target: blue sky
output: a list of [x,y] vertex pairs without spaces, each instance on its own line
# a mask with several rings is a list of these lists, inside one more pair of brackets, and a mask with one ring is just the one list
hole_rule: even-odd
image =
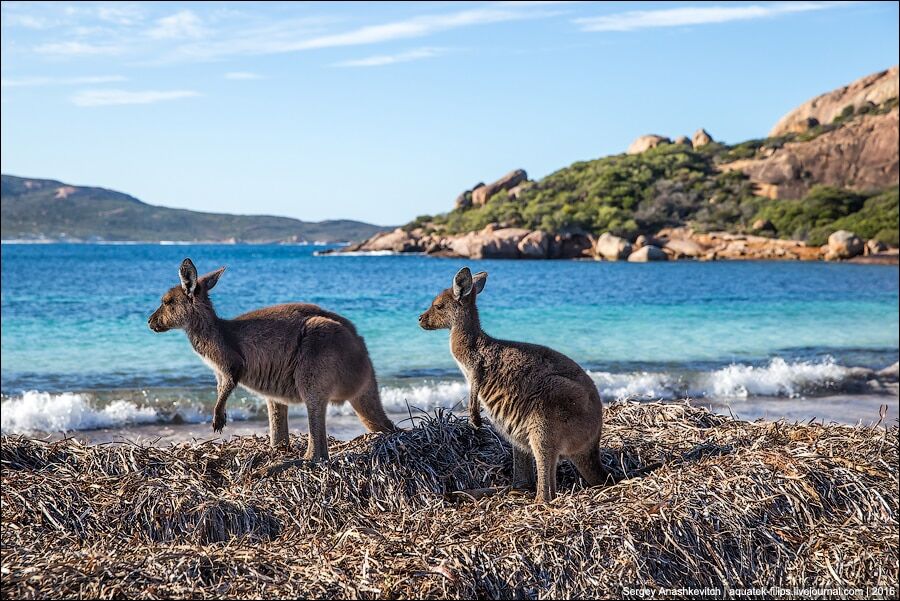
[[675,137],[704,127],[717,139],[733,142],[764,135],[781,115],[806,99],[898,62],[898,3],[834,3],[808,2],[637,3],[495,2],[351,3],[2,3],[2,172],[119,189],[150,203],[208,211],[286,215],[303,219],[354,218],[381,224],[400,224],[420,214],[447,211],[459,191],[522,167],[535,179],[576,161],[622,152],[635,136],[653,132]]

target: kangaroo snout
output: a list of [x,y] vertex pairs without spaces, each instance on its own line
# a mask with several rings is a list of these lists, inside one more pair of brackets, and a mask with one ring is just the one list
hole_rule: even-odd
[[418,318],[418,322],[420,327],[425,330],[434,330],[439,328],[434,326],[430,319],[429,310],[421,314]]
[[163,327],[159,322],[158,315],[158,311],[155,311],[148,319],[148,326],[153,332],[159,333],[167,331],[170,328]]

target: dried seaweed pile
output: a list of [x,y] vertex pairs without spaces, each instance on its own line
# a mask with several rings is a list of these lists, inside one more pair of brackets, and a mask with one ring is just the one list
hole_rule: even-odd
[[2,591],[4,598],[62,597],[476,597],[573,598],[621,596],[624,589],[642,585],[657,587],[755,586],[808,587],[898,586],[898,427],[857,428],[838,425],[741,422],[684,404],[621,404],[608,409],[604,460],[610,468],[632,474],[651,462],[664,461],[663,468],[609,487],[584,488],[570,465],[560,467],[560,497],[550,505],[536,506],[530,494],[507,490],[484,498],[454,491],[507,486],[511,475],[511,451],[488,426],[476,431],[464,420],[443,412],[421,419],[414,428],[391,435],[368,435],[349,442],[331,441],[332,458],[326,463],[291,462],[304,450],[306,441],[293,437],[291,451],[271,451],[261,436],[223,443],[179,444],[164,449],[127,444],[84,446],[71,439],[48,444],[20,437],[2,438]]

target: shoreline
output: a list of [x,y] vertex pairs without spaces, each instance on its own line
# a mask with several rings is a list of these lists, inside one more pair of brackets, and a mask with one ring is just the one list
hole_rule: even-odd
[[[756,396],[730,402],[711,399],[696,399],[605,401],[604,408],[623,402],[630,402],[647,405],[656,404],[687,404],[720,415],[751,422],[771,422],[841,424],[851,426],[871,427],[878,422],[887,425],[900,421],[900,391],[896,384],[883,393],[843,394],[793,398]],[[230,420],[221,434],[212,433],[210,420],[194,422],[159,422],[59,432],[33,431],[22,435],[40,440],[55,441],[71,438],[90,445],[128,442],[160,447],[183,442],[206,442],[229,443],[244,437],[268,437],[268,422],[264,413],[255,418]],[[329,437],[347,442],[368,432],[355,415],[328,415],[326,426]],[[406,413],[388,412],[388,416],[400,429],[408,429],[431,412],[439,410],[464,418],[466,414],[465,409],[433,408],[427,411],[414,409]],[[308,431],[307,418],[303,415],[290,415],[289,426],[291,434],[303,437]]]
[[449,258],[539,260],[578,259],[641,263],[692,260],[700,262],[730,260],[809,261],[849,262],[875,264],[900,264],[900,250],[888,247],[875,240],[864,241],[851,232],[836,231],[824,246],[811,246],[801,240],[782,239],[755,234],[722,232],[698,233],[687,227],[665,228],[652,235],[641,235],[632,240],[607,233],[597,236],[587,233],[549,233],[542,230],[531,230],[493,223],[479,231],[451,234],[430,231],[420,227],[410,230],[398,228],[390,232],[381,232],[362,242],[316,252],[316,256],[331,255],[358,256],[362,255],[407,254]]

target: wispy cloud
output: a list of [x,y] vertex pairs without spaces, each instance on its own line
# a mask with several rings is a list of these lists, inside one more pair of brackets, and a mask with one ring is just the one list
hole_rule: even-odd
[[442,31],[464,27],[533,18],[539,14],[526,11],[519,11],[491,8],[479,8],[438,15],[422,16],[379,25],[368,26],[342,33],[327,35],[299,41],[292,48],[298,50],[370,44],[425,36]]
[[119,105],[149,104],[164,101],[200,96],[199,92],[188,90],[178,90],[162,91],[156,90],[136,91],[114,90],[87,90],[75,94],[71,99],[72,103],[78,106],[87,107]]
[[439,48],[421,48],[395,54],[385,55],[376,55],[363,58],[343,61],[333,64],[333,66],[340,67],[375,67],[408,62],[430,58],[445,53],[445,49]]
[[265,28],[231,36],[227,39],[213,39],[185,44],[175,49],[169,56],[169,60],[212,60],[228,56],[274,54],[329,48],[377,44],[399,40],[424,37],[445,31],[467,27],[547,17],[559,13],[542,10],[530,10],[489,6],[433,15],[415,16],[405,19],[381,24],[365,26],[338,33],[310,35],[310,29],[322,29],[323,20],[310,19],[299,23]]
[[229,72],[224,74],[224,78],[230,80],[253,80],[262,79],[262,76],[256,73],[250,72]]
[[631,31],[650,28],[671,27],[731,22],[775,17],[788,14],[816,11],[830,8],[843,3],[815,2],[785,2],[783,3],[746,5],[740,6],[731,5],[682,7],[669,9],[630,11],[576,19],[575,23],[580,24],[583,31]]
[[156,21],[156,26],[147,32],[148,36],[155,39],[171,39],[200,38],[206,35],[207,31],[198,15],[190,10],[181,10],[169,16],[161,18]]
[[35,47],[34,51],[39,54],[58,57],[75,57],[111,55],[121,54],[123,50],[121,46],[114,44],[93,44],[76,41],[66,41],[42,44]]
[[[78,59],[111,56],[129,56],[137,64],[211,61],[237,57],[269,55],[334,48],[373,45],[413,39],[422,39],[453,30],[519,21],[548,18],[563,13],[545,2],[538,2],[535,6],[519,2],[505,4],[497,2],[427,13],[415,13],[386,22],[369,21],[356,27],[340,26],[342,19],[333,15],[296,14],[301,11],[286,12],[275,18],[266,11],[252,12],[179,8],[133,3],[113,4],[30,4],[14,11],[16,15],[56,19],[55,35],[43,37],[37,34],[29,49],[35,54],[55,59]],[[370,57],[380,64],[425,58],[419,54],[392,60],[381,57]],[[420,5],[409,4],[414,11]],[[4,8],[4,17],[12,13]]]
[[19,27],[37,30],[46,29],[51,27],[55,24],[48,19],[34,15],[26,14],[4,13],[2,17],[2,25],[9,27]]
[[4,78],[0,80],[0,87],[6,88],[23,87],[49,86],[86,85],[127,81],[126,77],[116,75],[114,76],[93,76],[62,78],[54,77],[31,77],[12,79]]
[[114,6],[104,5],[96,8],[96,14],[97,18],[103,21],[119,25],[130,26],[140,23],[144,18],[144,12],[139,6],[122,3],[122,5]]

